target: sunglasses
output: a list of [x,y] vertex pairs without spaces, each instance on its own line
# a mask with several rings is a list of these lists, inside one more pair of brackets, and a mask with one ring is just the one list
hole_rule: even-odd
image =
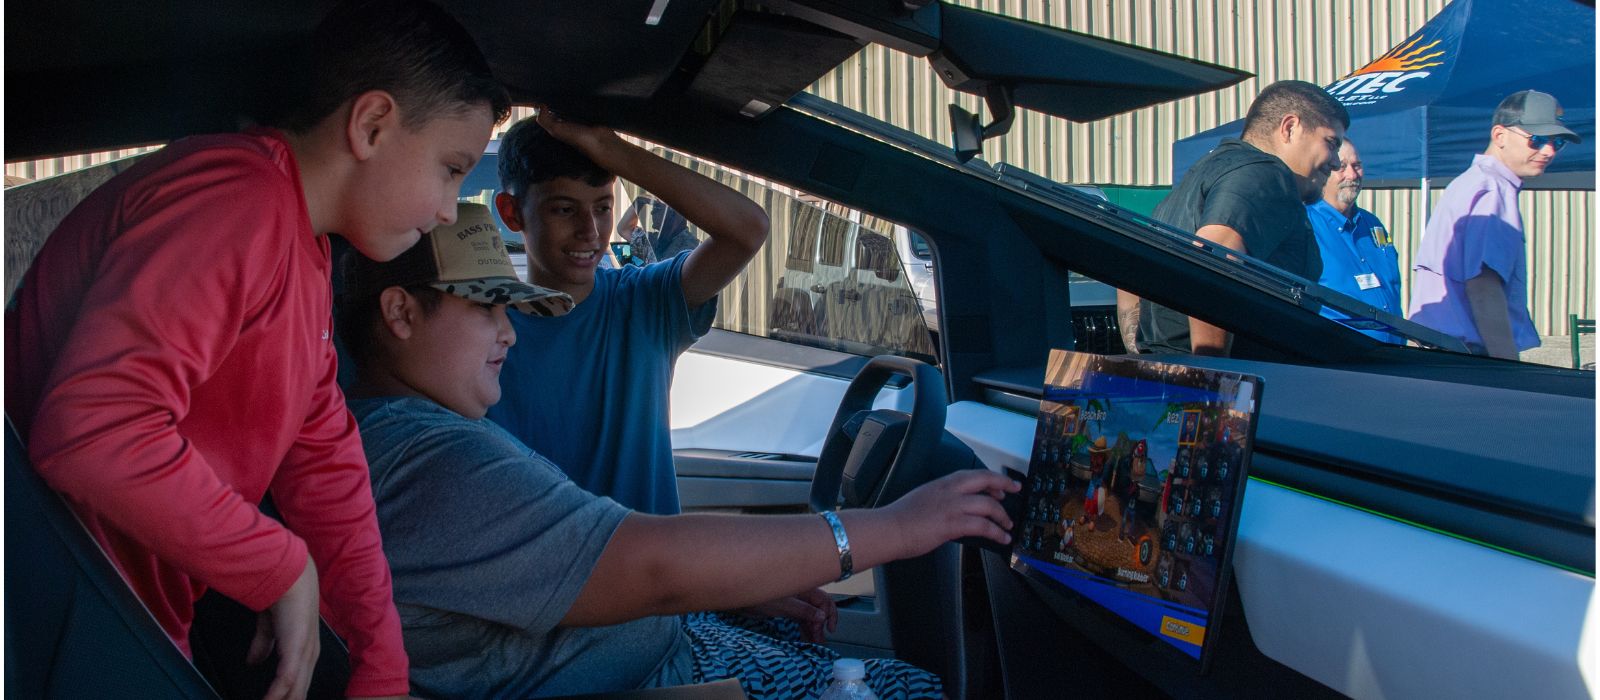
[[1530,148],[1536,151],[1542,150],[1546,145],[1551,145],[1555,151],[1559,152],[1569,143],[1566,137],[1562,136],[1553,136],[1533,135],[1523,131],[1512,129],[1512,132],[1527,137]]

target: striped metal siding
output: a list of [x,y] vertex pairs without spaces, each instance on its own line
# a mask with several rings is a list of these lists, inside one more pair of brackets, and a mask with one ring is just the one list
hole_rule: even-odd
[[[1076,124],[1034,113],[1024,113],[1007,136],[986,145],[985,158],[1017,164],[1058,181],[1123,185],[1155,185],[1171,183],[1170,142],[1243,116],[1259,87],[1280,79],[1297,78],[1324,85],[1352,71],[1406,37],[1446,4],[1445,0],[1331,0],[1242,0],[1208,3],[1180,3],[1158,0],[1039,0],[963,1],[958,4],[1241,69],[1258,76],[1223,90],[1133,112],[1091,124]],[[947,104],[954,101],[973,111],[981,107],[978,98],[949,90],[928,70],[926,61],[878,46],[870,46],[810,87],[811,92],[925,135],[948,139]],[[1275,41],[1259,42],[1256,37],[1274,37]]]
[[[1447,0],[1225,0],[1208,3],[1186,3],[1169,0],[946,0],[958,4],[1246,70],[1257,76],[1227,89],[1125,114],[1092,124],[1077,124],[1031,112],[1022,113],[1007,136],[985,144],[985,159],[1017,164],[1058,181],[1119,186],[1166,185],[1172,181],[1171,142],[1243,116],[1258,89],[1276,80],[1294,78],[1326,85],[1371,60],[1408,36],[1447,4]],[[1594,192],[1526,192],[1521,198],[1529,247],[1530,309],[1542,334],[1565,335],[1568,312],[1593,319]],[[953,102],[978,112],[981,100],[949,90],[929,70],[924,60],[872,45],[810,87],[813,93],[946,143],[950,139],[946,105]],[[1364,193],[1361,204],[1379,216],[1394,232],[1406,276],[1420,235],[1420,191],[1389,190]]]
[[157,150],[160,146],[145,147],[93,153],[50,159],[18,162],[5,164],[5,175],[33,181],[72,172],[114,160]]
[[[1446,0],[1221,0],[1207,4],[1156,0],[946,0],[959,4],[1242,69],[1258,76],[1230,88],[1084,125],[1024,111],[1008,136],[986,145],[986,159],[1015,163],[1056,180],[1111,185],[1163,185],[1171,182],[1171,142],[1242,116],[1260,86],[1291,76],[1324,85],[1374,58],[1410,34],[1447,4]],[[1593,270],[1595,201],[1593,191],[1523,194],[1523,209],[1529,241],[1530,305],[1542,334],[1565,335],[1567,312],[1595,318]],[[872,45],[809,88],[819,95],[938,140],[948,140],[947,104],[955,102],[972,112],[982,108],[979,98],[952,92],[936,79],[924,60]],[[1391,227],[1406,266],[1418,239],[1419,192],[1402,190],[1366,193],[1361,201]],[[150,149],[132,150],[6,165],[6,174],[38,179]],[[527,108],[517,108],[514,119],[528,115]]]

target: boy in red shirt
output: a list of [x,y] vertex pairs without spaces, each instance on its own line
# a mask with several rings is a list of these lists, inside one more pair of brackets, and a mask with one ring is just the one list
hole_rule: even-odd
[[[170,637],[186,652],[194,602],[210,587],[263,614],[250,656],[257,662],[275,648],[280,657],[269,697],[304,697],[317,654],[319,606],[351,650],[350,696],[390,696],[408,693],[408,669],[358,432],[335,382],[328,233],[338,233],[369,258],[391,260],[436,225],[453,221],[462,178],[482,156],[493,126],[509,112],[509,100],[466,30],[440,9],[421,0],[358,0],[337,6],[317,29],[312,96],[283,129],[185,138],[148,157],[86,198],[50,235],[7,313],[7,413],[28,441],[30,460],[47,482],[65,496]],[[263,517],[257,505],[270,490],[285,524]]]

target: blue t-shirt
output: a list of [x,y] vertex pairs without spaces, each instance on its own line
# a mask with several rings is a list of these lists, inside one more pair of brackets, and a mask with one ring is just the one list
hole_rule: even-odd
[[[1404,309],[1401,305],[1398,257],[1391,235],[1375,215],[1359,207],[1355,208],[1355,216],[1349,219],[1324,199],[1307,206],[1307,213],[1322,258],[1322,272],[1318,282],[1324,286],[1399,317],[1404,317]],[[1398,336],[1380,331],[1363,331],[1366,335],[1391,343],[1404,342]],[[1344,314],[1325,308],[1324,313],[1332,318],[1342,318]]]
[[347,402],[357,420],[370,469],[373,495],[410,664],[413,693],[428,697],[471,698],[527,697],[602,692],[688,683],[693,680],[693,654],[678,617],[649,617],[602,627],[559,627],[628,510],[613,501],[584,492],[547,461],[488,420],[469,420],[429,400],[388,396]]
[[509,314],[518,339],[509,351],[501,374],[502,399],[487,416],[527,445],[557,464],[586,491],[611,498],[626,507],[652,514],[676,514],[680,509],[672,457],[668,411],[673,367],[679,355],[708,330],[715,314],[715,299],[690,312],[684,299],[680,279],[687,253],[653,265],[596,270],[594,291],[567,316],[535,317],[513,311]]

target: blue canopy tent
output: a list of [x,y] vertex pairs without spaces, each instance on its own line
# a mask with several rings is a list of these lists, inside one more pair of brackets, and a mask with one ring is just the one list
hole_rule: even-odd
[[[1406,40],[1362,68],[1326,87],[1349,111],[1352,121],[1348,136],[1360,147],[1367,188],[1440,188],[1469,166],[1473,155],[1485,150],[1493,112],[1503,97],[1522,89],[1535,89],[1555,95],[1565,110],[1565,121],[1585,142],[1566,146],[1544,175],[1526,182],[1529,189],[1594,189],[1595,180],[1595,10],[1578,2],[1543,0],[1455,0]],[[1173,148],[1175,181],[1224,138],[1240,136],[1243,119],[1177,141]]]

